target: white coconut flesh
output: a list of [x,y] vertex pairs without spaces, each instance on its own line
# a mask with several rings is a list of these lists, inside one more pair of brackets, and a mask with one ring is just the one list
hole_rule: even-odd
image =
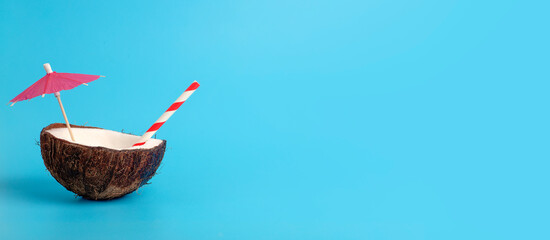
[[76,141],[72,141],[69,132],[66,128],[54,128],[45,131],[51,134],[56,138],[83,145],[93,147],[103,147],[118,150],[145,149],[151,149],[161,144],[163,140],[155,139],[149,139],[143,146],[132,147],[132,145],[138,142],[141,136],[138,136],[104,129],[88,128],[71,128]]

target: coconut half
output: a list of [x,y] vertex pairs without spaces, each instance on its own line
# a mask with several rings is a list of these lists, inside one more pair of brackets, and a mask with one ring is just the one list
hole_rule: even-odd
[[150,139],[146,144],[139,147],[130,147],[141,137],[134,135],[92,127],[87,127],[75,125],[70,125],[76,140],[72,143],[65,124],[55,123],[44,128],[40,135],[40,147],[45,166],[56,180],[67,189],[87,199],[96,200],[104,200],[117,198],[134,191],[145,184],[152,178],[161,162],[166,148],[166,140]]

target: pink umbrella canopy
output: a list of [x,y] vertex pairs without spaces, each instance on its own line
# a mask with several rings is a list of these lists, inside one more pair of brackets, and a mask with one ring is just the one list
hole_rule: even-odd
[[87,83],[95,80],[103,76],[97,75],[93,75],[69,73],[61,73],[53,72],[49,63],[44,64],[44,69],[46,70],[47,74],[14,98],[9,102],[12,102],[11,106],[13,106],[16,102],[30,99],[42,95],[53,93],[57,99],[61,109],[68,130],[73,141],[75,141],[71,128],[62,103],[60,97],[60,91],[72,89],[80,85],[87,85]]
[[[41,95],[59,92],[63,90],[67,90],[72,89],[80,85],[84,85],[101,77],[100,75],[77,74],[73,73],[58,73],[53,71],[48,73],[43,77],[14,98],[9,102],[15,103],[19,101],[27,100]],[[45,64],[46,71],[51,70],[50,66]]]

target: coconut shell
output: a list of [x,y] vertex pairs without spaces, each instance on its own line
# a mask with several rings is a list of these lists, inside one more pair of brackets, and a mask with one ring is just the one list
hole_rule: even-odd
[[[45,130],[56,128],[65,128],[65,124],[55,123],[44,128],[40,135],[40,147],[45,166],[56,180],[68,190],[89,200],[106,200],[121,197],[136,190],[148,182],[154,175],[162,160],[166,146],[166,141],[151,149],[140,149],[118,150],[102,147],[92,147],[71,142],[58,138]],[[72,128],[95,128],[90,127],[71,125]]]

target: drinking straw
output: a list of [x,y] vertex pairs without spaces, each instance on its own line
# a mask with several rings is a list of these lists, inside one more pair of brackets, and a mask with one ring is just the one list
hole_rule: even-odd
[[133,147],[138,146],[144,145],[158,130],[174,113],[191,95],[200,85],[197,81],[194,81],[177,99],[160,117],[141,137],[139,141],[133,145]]

